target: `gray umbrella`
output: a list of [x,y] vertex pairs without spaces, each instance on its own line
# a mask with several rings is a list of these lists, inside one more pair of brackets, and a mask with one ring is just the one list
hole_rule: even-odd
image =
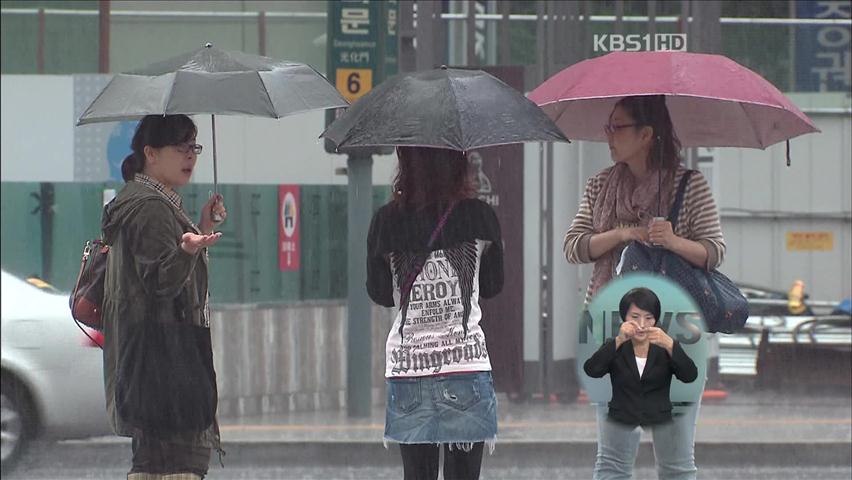
[[214,186],[218,184],[216,169],[215,114],[243,115],[278,118],[310,110],[344,107],[349,104],[326,79],[309,65],[275,60],[267,57],[217,49],[208,43],[201,49],[150,65],[140,70],[116,75],[88,107],[78,121],[77,126],[91,123],[139,119],[150,114],[211,114],[213,134]]
[[392,146],[416,146],[442,148],[464,151],[490,146],[528,142],[569,141],[538,106],[519,92],[488,73],[479,71],[442,68],[397,76],[382,83],[355,103],[322,134],[340,149],[359,147]]

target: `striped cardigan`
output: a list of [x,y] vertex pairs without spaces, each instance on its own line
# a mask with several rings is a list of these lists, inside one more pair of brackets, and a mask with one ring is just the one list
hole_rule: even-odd
[[[726,247],[721,229],[718,212],[707,181],[700,172],[696,171],[689,178],[679,216],[678,224],[673,227],[676,235],[702,244],[708,253],[705,269],[714,269],[720,266],[724,258]],[[591,258],[589,244],[591,236],[596,233],[593,228],[592,209],[613,167],[609,167],[588,180],[576,215],[565,236],[563,247],[563,251],[569,263],[593,263],[596,259]],[[680,179],[687,169],[679,164],[670,197],[667,201],[667,211],[671,208]],[[587,290],[586,303],[595,295],[590,284]],[[616,248],[622,250],[626,243]],[[620,225],[626,227],[637,225]]]

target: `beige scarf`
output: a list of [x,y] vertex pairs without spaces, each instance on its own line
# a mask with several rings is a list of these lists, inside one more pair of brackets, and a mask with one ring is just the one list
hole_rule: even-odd
[[[667,216],[672,183],[674,172],[654,171],[637,181],[627,165],[623,163],[617,163],[612,169],[592,208],[594,233],[602,233],[619,227],[634,226],[647,226],[654,216]],[[599,289],[612,279],[614,271],[625,245],[622,244],[601,256],[595,263],[591,281],[590,296],[596,294]],[[658,204],[661,197],[662,205]]]

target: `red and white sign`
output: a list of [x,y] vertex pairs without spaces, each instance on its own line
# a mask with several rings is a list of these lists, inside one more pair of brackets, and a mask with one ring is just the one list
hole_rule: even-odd
[[300,187],[296,185],[279,185],[279,270],[284,271],[298,271],[300,263],[299,218]]

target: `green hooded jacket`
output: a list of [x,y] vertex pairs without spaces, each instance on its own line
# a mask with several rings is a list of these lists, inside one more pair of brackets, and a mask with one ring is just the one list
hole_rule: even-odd
[[[125,344],[128,326],[154,318],[159,322],[183,322],[207,328],[209,336],[209,319],[206,311],[208,288],[208,275],[206,251],[190,254],[180,248],[181,236],[186,232],[201,233],[188,217],[161,193],[131,180],[104,209],[102,226],[105,242],[111,247],[107,262],[102,313],[104,328],[104,375],[107,413],[115,433],[122,436],[132,436],[139,434],[154,436],[164,441],[221,450],[218,422],[214,419],[210,427],[200,432],[172,433],[166,438],[140,431],[121,418],[116,407],[116,377],[123,352],[121,346]],[[156,317],[148,316],[149,308],[154,310]],[[212,359],[212,351],[200,353]]]

